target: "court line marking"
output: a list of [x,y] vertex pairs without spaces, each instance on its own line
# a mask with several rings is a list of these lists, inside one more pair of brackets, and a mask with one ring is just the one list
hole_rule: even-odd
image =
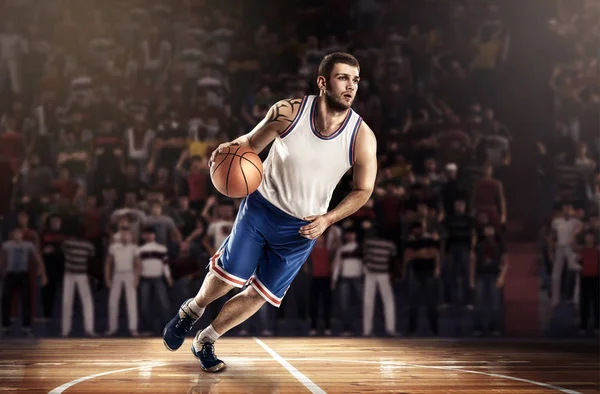
[[[413,364],[407,364],[395,361],[389,361],[385,360],[375,361],[365,360],[361,361],[357,360],[331,359],[307,358],[290,358],[289,361],[310,361],[351,363],[366,364],[380,364],[394,365],[411,368],[422,368],[437,369],[476,374],[522,382],[546,388],[568,394],[583,394],[580,392],[572,390],[546,383],[504,375],[470,370],[460,369],[460,367],[444,366],[432,366]],[[66,383],[48,392],[48,394],[61,394],[69,388],[84,381],[111,374],[130,371],[150,367],[159,367],[169,365],[188,364],[189,362],[175,362],[157,363],[128,368],[116,370],[85,376]],[[251,360],[242,357],[233,357],[233,359],[238,359]],[[260,345],[263,342],[255,338]],[[327,394],[319,388],[321,393]],[[267,348],[269,346],[262,344]],[[273,353],[279,356],[273,350]],[[295,369],[291,364],[291,368]]]
[[270,355],[289,372],[313,394],[326,394],[326,392],[300,372],[287,361],[278,354],[258,338],[254,337],[252,338]]
[[145,365],[129,368],[104,372],[96,374],[90,375],[75,379],[60,386],[50,391],[48,394],[60,394],[69,388],[77,384],[94,378],[116,373],[125,372],[133,370],[137,370],[142,368],[153,367],[157,367],[169,365],[174,364],[182,364],[185,362],[180,362],[176,363],[156,363]]
[[407,364],[395,361],[389,361],[385,360],[377,361],[367,361],[332,359],[306,358],[290,358],[289,361],[307,361],[334,362],[367,364],[378,364],[395,365],[405,367],[423,368],[447,370],[467,373],[484,375],[492,377],[517,381],[539,386],[554,390],[568,394],[583,394],[580,392],[572,390],[546,383],[531,380],[523,378],[514,377],[506,375],[477,371],[467,370],[460,367],[448,366],[431,366],[416,364]]

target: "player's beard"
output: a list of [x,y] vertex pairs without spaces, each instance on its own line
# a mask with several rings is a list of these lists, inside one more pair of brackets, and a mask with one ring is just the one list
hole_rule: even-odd
[[352,102],[348,104],[344,101],[341,95],[337,96],[332,91],[328,81],[326,83],[326,87],[324,96],[327,107],[334,111],[344,111],[348,110],[351,106]]

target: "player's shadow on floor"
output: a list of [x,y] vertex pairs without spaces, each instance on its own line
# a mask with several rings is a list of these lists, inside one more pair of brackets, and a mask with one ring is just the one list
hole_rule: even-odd
[[294,377],[288,374],[282,374],[278,368],[274,368],[270,365],[267,369],[255,363],[244,365],[242,360],[235,363],[228,363],[227,369],[219,373],[214,374],[198,371],[199,367],[197,364],[192,366],[185,365],[185,371],[178,372],[189,374],[191,386],[186,393],[190,394],[216,394],[220,393],[261,394],[278,394],[282,384],[291,385],[299,384]]

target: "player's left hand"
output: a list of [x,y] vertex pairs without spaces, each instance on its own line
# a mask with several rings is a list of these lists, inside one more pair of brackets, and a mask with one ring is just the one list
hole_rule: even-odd
[[303,220],[312,222],[304,226],[299,229],[299,233],[304,237],[310,239],[315,239],[322,235],[325,231],[331,224],[327,218],[323,215],[314,215],[312,216],[304,217]]

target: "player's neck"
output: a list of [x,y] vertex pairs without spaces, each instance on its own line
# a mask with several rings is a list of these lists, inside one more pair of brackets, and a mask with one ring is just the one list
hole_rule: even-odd
[[340,110],[332,108],[328,106],[325,97],[322,95],[317,98],[316,112],[317,110],[316,119],[316,126],[319,133],[324,136],[328,136],[333,129],[334,132],[346,118],[350,109]]

